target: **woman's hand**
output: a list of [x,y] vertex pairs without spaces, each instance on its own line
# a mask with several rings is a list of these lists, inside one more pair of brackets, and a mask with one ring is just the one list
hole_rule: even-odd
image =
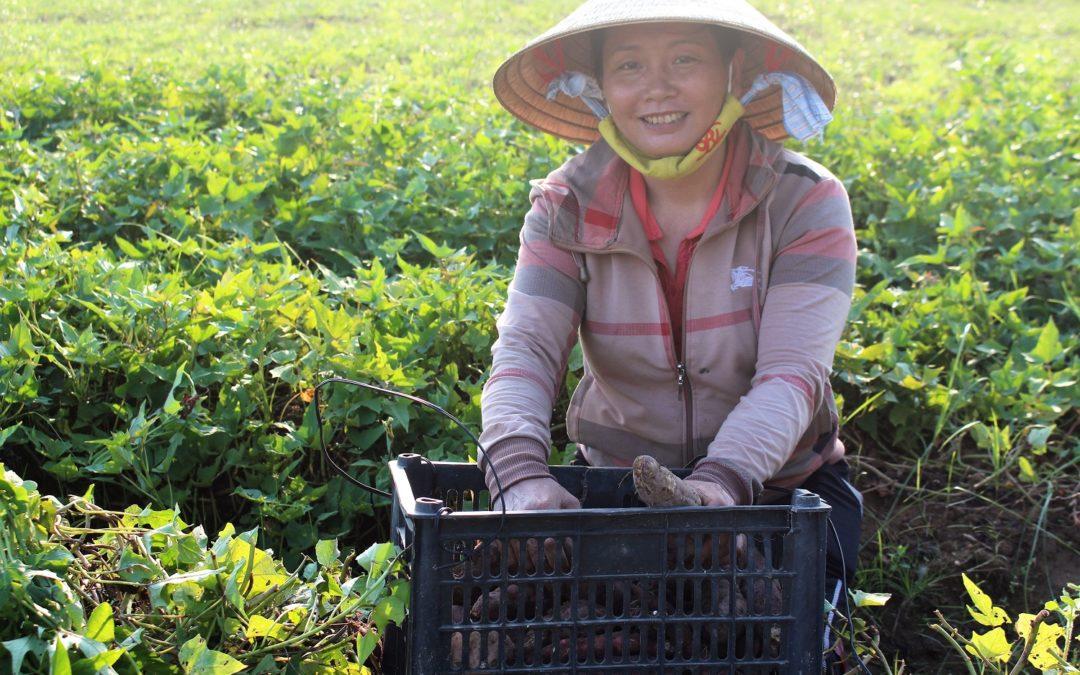
[[491,507],[493,511],[500,510],[504,501],[507,511],[535,510],[576,509],[581,508],[580,502],[551,476],[527,479],[507,488],[502,493],[493,503]]
[[715,482],[701,479],[696,479],[692,475],[684,479],[684,483],[693,488],[702,496],[702,505],[712,507],[736,505],[736,501],[725,488]]

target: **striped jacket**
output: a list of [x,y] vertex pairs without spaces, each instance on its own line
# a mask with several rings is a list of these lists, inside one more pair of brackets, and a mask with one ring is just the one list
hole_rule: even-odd
[[734,164],[719,210],[707,225],[694,250],[685,287],[681,351],[675,349],[667,306],[647,237],[628,190],[629,167],[601,140],[533,186],[506,308],[499,320],[492,365],[482,396],[484,469],[494,495],[493,467],[504,489],[526,478],[546,475],[550,417],[574,343],[580,340],[585,368],[567,411],[567,431],[592,465],[628,466],[638,454],[651,454],[667,466],[682,466],[703,455],[694,472],[723,484],[739,503],[750,503],[765,483],[793,488],[820,466],[844,456],[829,378],[834,351],[849,310],[854,280],[856,245],[849,201],[842,184],[822,166],[756,134],[740,123],[729,138]]

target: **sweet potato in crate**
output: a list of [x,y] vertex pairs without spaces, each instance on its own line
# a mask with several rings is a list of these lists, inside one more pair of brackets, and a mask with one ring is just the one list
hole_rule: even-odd
[[553,476],[584,504],[581,510],[503,513],[488,511],[490,497],[478,468],[474,464],[432,462],[415,455],[402,455],[390,465],[394,494],[392,529],[396,544],[408,548],[413,591],[404,629],[386,637],[384,667],[389,674],[578,672],[599,673],[820,673],[822,645],[827,504],[812,494],[798,489],[785,504],[767,506],[646,508],[637,500],[628,469],[552,466]]

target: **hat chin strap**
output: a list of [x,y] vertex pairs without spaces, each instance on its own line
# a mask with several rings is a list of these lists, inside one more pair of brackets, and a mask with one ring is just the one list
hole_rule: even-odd
[[688,176],[704,165],[706,159],[719,149],[724,147],[726,138],[734,125],[743,114],[744,108],[737,98],[729,94],[717,118],[701,138],[687,154],[680,156],[671,156],[659,158],[650,158],[644,155],[625,139],[615,125],[611,116],[606,117],[598,123],[598,131],[611,148],[628,164],[646,176],[665,180]]

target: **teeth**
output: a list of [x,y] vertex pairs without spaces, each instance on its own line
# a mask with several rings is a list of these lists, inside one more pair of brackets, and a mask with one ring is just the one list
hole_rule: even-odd
[[647,123],[654,124],[668,124],[677,121],[686,115],[684,113],[672,113],[663,115],[644,116],[643,118]]

